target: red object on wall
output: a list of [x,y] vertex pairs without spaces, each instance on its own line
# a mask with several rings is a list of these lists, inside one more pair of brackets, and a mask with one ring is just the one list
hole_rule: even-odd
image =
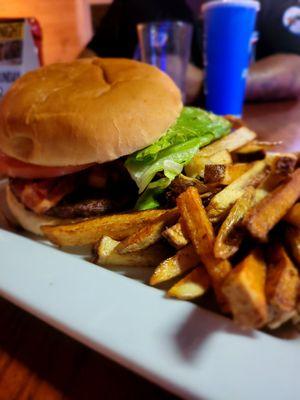
[[43,64],[44,66],[44,62],[42,46],[43,39],[41,26],[37,19],[33,18],[29,18],[28,21],[31,27],[31,31],[34,41],[35,44],[38,50],[38,54],[41,67]]

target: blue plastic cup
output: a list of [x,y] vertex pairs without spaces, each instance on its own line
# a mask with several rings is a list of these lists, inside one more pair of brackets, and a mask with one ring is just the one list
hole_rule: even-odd
[[260,8],[259,2],[253,0],[215,0],[203,5],[202,9],[204,20],[204,54],[206,109],[220,115],[233,115],[238,117],[242,116],[243,105],[246,85],[246,80],[250,59],[249,55],[251,51],[253,35],[255,27],[256,15]]

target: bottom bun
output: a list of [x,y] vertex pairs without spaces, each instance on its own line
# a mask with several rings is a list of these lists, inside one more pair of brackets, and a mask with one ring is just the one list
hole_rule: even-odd
[[7,204],[13,216],[19,224],[26,230],[35,234],[39,235],[43,235],[43,232],[41,230],[41,226],[46,225],[54,225],[67,222],[66,220],[35,214],[35,213],[26,209],[22,203],[18,201],[18,200],[12,192],[8,184],[6,187],[6,198]]

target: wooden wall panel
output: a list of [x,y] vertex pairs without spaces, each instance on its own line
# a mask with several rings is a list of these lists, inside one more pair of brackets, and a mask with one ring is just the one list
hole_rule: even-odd
[[60,61],[68,61],[74,59],[90,38],[91,34],[91,26],[89,10],[89,0],[0,0],[0,18],[7,17],[36,17],[42,26],[44,39],[43,42],[45,64]]

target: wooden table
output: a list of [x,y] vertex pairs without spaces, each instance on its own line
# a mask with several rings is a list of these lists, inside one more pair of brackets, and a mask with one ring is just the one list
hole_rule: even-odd
[[[0,400],[42,400],[75,399],[85,400],[96,399],[169,399],[176,398],[156,386],[90,350],[2,299],[0,300]],[[300,102],[288,102],[284,103],[251,105],[246,107],[245,118],[250,127],[257,131],[262,139],[269,140],[284,140],[286,150],[300,150]]]

